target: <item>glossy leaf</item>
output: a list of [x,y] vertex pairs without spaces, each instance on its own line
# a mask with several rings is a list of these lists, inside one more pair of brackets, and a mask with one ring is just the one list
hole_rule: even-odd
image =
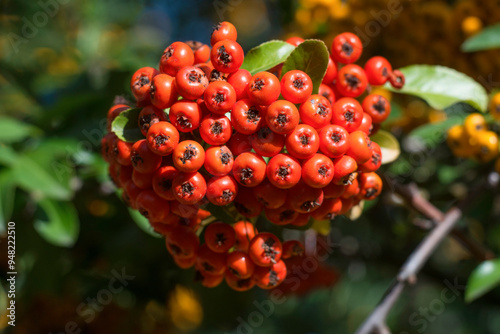
[[400,146],[398,141],[391,133],[384,130],[380,130],[369,138],[380,146],[382,154],[382,164],[386,164],[392,162],[398,158],[401,151]]
[[494,288],[500,285],[500,259],[499,259],[482,262],[479,266],[474,269],[469,278],[466,289],[465,294],[465,299],[467,302],[471,302],[476,299],[483,295]]
[[139,211],[128,208],[129,213],[131,217],[140,229],[142,230],[148,234],[154,237],[160,238],[161,236],[160,234],[156,233],[150,224],[148,220],[148,219],[141,215]]
[[118,138],[126,142],[135,142],[139,140],[144,139],[144,137],[138,126],[138,122],[139,114],[142,109],[140,108],[132,108],[126,110],[116,117],[112,123],[112,131],[116,134]]
[[291,70],[299,70],[303,71],[309,75],[313,83],[313,94],[317,94],[322,80],[327,70],[329,54],[325,43],[319,40],[306,40],[296,47],[286,60],[282,69],[282,75]]
[[65,247],[69,247],[73,246],[77,239],[79,232],[79,222],[77,212],[72,203],[59,201],[50,199],[44,199],[38,202],[39,207],[44,213],[42,216],[35,220],[34,226],[36,231],[48,242],[57,246]]
[[486,111],[488,99],[488,96],[484,88],[477,82],[468,76],[453,69],[442,66],[420,65],[414,65],[399,69],[405,74],[406,83],[403,88],[399,90],[393,88],[388,84],[384,87],[395,92],[417,96],[423,99],[432,107],[436,109],[443,109],[459,102],[464,102],[481,111]]
[[461,46],[461,50],[465,52],[472,52],[500,48],[500,24],[497,24],[486,28],[477,34],[467,39]]
[[281,63],[283,63],[294,49],[294,46],[281,40],[271,40],[249,50],[245,57],[241,68],[249,71],[253,75],[262,71],[268,70]]

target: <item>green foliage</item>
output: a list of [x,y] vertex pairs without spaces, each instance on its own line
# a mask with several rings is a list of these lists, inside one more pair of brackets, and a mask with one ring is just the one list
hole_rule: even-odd
[[329,55],[328,50],[324,42],[319,40],[306,40],[296,47],[286,60],[284,63],[282,70],[282,75],[291,70],[301,70],[309,75],[313,83],[313,94],[317,94],[322,80],[326,72],[328,64]]
[[0,173],[0,233],[4,233],[6,229],[6,225],[9,221],[11,217],[13,210],[15,191],[15,185],[12,176],[12,170],[2,170]]
[[382,154],[382,164],[387,164],[396,160],[399,156],[401,151],[399,143],[397,139],[389,132],[384,130],[380,130],[369,138],[380,146]]
[[442,121],[433,123],[428,123],[420,126],[413,130],[408,136],[418,138],[421,142],[425,144],[427,148],[433,148],[440,144],[444,141],[446,135],[446,131],[451,127],[458,124],[462,124],[467,114],[464,114],[458,115],[453,115]]
[[116,134],[118,138],[126,142],[134,142],[139,140],[144,139],[144,137],[138,126],[138,119],[142,108],[131,108],[124,111],[117,116],[112,123],[112,131]]
[[130,208],[128,208],[128,213],[129,211],[130,216],[140,229],[142,230],[151,236],[158,238],[162,237],[161,236],[153,230],[153,229],[147,218],[146,218],[140,214],[138,210],[134,210]]
[[497,24],[486,28],[477,34],[467,39],[461,46],[461,50],[465,52],[472,52],[500,48],[500,24]]
[[472,272],[469,278],[466,290],[465,300],[468,302],[471,302],[480,297],[500,284],[500,259],[496,259],[483,262]]
[[293,45],[280,40],[271,40],[249,50],[245,57],[241,68],[249,71],[253,75],[264,70],[268,70],[285,61],[290,54],[295,48]]
[[11,117],[1,116],[0,119],[0,143],[11,143],[18,142],[32,136],[37,136],[41,134],[41,131],[35,127]]
[[484,88],[478,83],[464,74],[450,68],[442,66],[420,65],[414,65],[399,69],[405,74],[405,86],[399,90],[392,88],[389,84],[384,87],[396,92],[417,96],[423,99],[432,107],[436,109],[444,109],[458,102],[464,102],[469,104],[476,109],[484,112],[487,108],[488,96]]
[[35,221],[34,226],[38,233],[48,242],[58,246],[67,247],[72,247],[78,238],[79,230],[79,221],[77,212],[72,203],[53,200],[47,198],[38,202],[39,209],[44,213]]

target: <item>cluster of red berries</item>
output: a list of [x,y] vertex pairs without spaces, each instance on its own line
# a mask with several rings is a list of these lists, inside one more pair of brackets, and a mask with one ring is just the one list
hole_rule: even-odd
[[[382,181],[375,171],[381,166],[381,148],[368,138],[390,114],[390,103],[383,96],[368,94],[360,104],[355,98],[361,96],[369,85],[381,85],[388,81],[397,88],[403,86],[404,78],[384,57],[374,57],[367,62],[364,69],[354,64],[361,54],[362,46],[359,38],[350,33],[340,34],[334,39],[328,66],[318,94],[312,94],[313,82],[307,73],[295,69],[281,75],[281,66],[254,75],[242,68],[245,53],[236,41],[237,31],[230,22],[222,22],[214,30],[211,37],[212,48],[199,42],[175,42],[166,48],[160,60],[159,71],[149,67],[139,69],[132,77],[131,89],[139,109],[138,126],[144,137],[136,142],[121,141],[111,130],[103,139],[103,155],[110,165],[110,176],[122,190],[125,202],[146,217],[157,232],[165,235],[167,248],[181,268],[195,267],[204,286],[216,286],[224,279],[235,290],[247,290],[255,284],[266,289],[279,285],[286,276],[285,259],[303,254],[303,246],[297,241],[281,242],[274,234],[257,232],[250,222],[241,221],[233,225],[220,222],[202,226],[211,213],[204,209],[208,202],[218,206],[232,205],[245,218],[257,217],[263,210],[268,220],[277,225],[305,226],[311,218],[322,220],[344,214],[362,200],[373,200],[382,191]],[[114,119],[130,106],[116,104],[108,112],[109,130]],[[296,47],[304,40],[293,38],[286,41]],[[200,246],[199,235],[203,228],[204,243]],[[337,63],[346,64],[337,70]]]

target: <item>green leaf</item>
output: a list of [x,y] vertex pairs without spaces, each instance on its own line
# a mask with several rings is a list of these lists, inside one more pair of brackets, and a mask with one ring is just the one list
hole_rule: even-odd
[[30,136],[33,136],[41,134],[41,130],[33,126],[10,117],[4,116],[0,116],[0,143],[11,143],[18,142]]
[[466,302],[471,302],[476,299],[483,295],[497,286],[500,285],[500,259],[496,259],[483,262],[477,267],[473,271],[469,277],[465,293],[465,298]]
[[409,133],[408,137],[417,137],[420,142],[425,145],[427,149],[436,147],[437,146],[445,141],[446,133],[447,130],[454,125],[462,124],[467,114],[457,115],[449,117],[447,119],[440,122],[433,123],[429,123],[419,126]]
[[21,188],[38,196],[39,197],[48,197],[61,200],[69,199],[72,195],[72,192],[69,188],[69,184],[63,184],[62,182],[68,179],[59,174],[59,171],[54,168],[48,170],[43,167],[35,160],[25,155],[18,158],[12,166],[13,176],[14,180]]
[[0,143],[0,164],[6,166],[11,166],[15,163],[18,158],[18,156],[14,150],[9,146],[4,145]]
[[139,128],[138,123],[139,114],[143,108],[132,108],[126,110],[116,117],[112,123],[112,131],[116,134],[118,138],[126,142],[135,142],[144,138]]
[[6,226],[10,219],[12,214],[14,202],[15,190],[15,185],[13,181],[12,172],[11,170],[4,170],[0,172],[0,234],[6,230]]
[[380,146],[382,154],[382,164],[386,164],[392,162],[398,158],[401,152],[399,142],[391,133],[384,130],[380,130],[369,138]]
[[467,39],[461,46],[461,50],[465,52],[472,52],[500,48],[500,23],[495,25],[491,26],[484,29],[479,33]]
[[38,202],[39,207],[44,213],[45,217],[37,219],[34,224],[35,230],[48,242],[57,246],[66,247],[70,247],[74,245],[79,233],[79,222],[77,212],[72,203],[68,202],[64,202],[48,199],[44,199]]
[[131,217],[140,229],[147,233],[148,234],[154,237],[159,238],[161,237],[161,235],[155,232],[148,220],[148,219],[141,215],[138,210],[134,210],[128,207],[128,211]]
[[296,47],[286,60],[282,69],[282,75],[291,70],[299,70],[303,71],[309,75],[313,83],[313,94],[317,94],[319,90],[319,87],[326,72],[328,64],[329,52],[324,42],[319,40],[306,40]]
[[404,73],[406,82],[403,88],[399,90],[394,88],[387,84],[384,87],[389,90],[400,93],[417,96],[423,99],[432,107],[436,109],[444,109],[458,102],[464,102],[481,111],[486,111],[488,100],[488,96],[484,88],[478,83],[466,75],[450,68],[442,66],[420,65],[414,65],[399,69]]
[[245,57],[241,68],[249,71],[253,75],[259,72],[270,69],[286,60],[295,47],[290,44],[280,40],[271,40],[249,50]]

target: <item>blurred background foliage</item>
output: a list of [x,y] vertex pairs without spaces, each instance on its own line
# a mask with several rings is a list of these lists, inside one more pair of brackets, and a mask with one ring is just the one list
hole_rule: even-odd
[[[0,215],[2,230],[1,276],[7,276],[5,220],[16,221],[17,252],[17,326],[7,327],[5,315],[0,318],[0,327],[7,333],[95,333],[176,333],[193,332],[216,333],[351,333],[370,312],[403,262],[425,234],[411,223],[418,217],[400,204],[389,191],[357,221],[338,218],[329,234],[335,249],[325,265],[334,266],[338,278],[333,286],[321,287],[321,275],[311,275],[304,295],[287,294],[257,328],[244,329],[244,325],[268,298],[268,293],[256,290],[244,293],[230,291],[225,285],[209,290],[193,281],[193,271],[178,270],[164,248],[164,242],[143,232],[135,224],[107,177],[107,168],[99,155],[100,138],[105,130],[106,112],[116,95],[128,95],[129,76],[139,67],[156,65],[165,46],[176,40],[198,40],[208,44],[213,24],[224,19],[236,24],[240,43],[246,51],[263,41],[299,35],[305,38],[321,38],[329,45],[334,35],[343,31],[365,32],[369,38],[363,60],[377,54],[387,57],[396,68],[417,63],[443,65],[460,70],[491,89],[500,82],[500,54],[498,49],[464,54],[459,48],[465,39],[500,20],[500,4],[498,0],[422,1],[397,1],[402,11],[389,17],[383,27],[377,18],[396,1],[338,0],[282,0],[140,1],[0,0]],[[389,323],[396,333],[497,333],[500,326],[500,294],[498,290],[466,306],[463,291],[442,309],[434,308],[448,282],[463,285],[477,262],[456,242],[449,238],[429,261],[417,285],[408,289],[391,314]],[[392,99],[393,113],[388,126],[402,142],[402,157],[384,171],[403,182],[416,181],[433,203],[445,210],[467,191],[487,169],[475,162],[455,159],[444,143],[444,137],[423,148],[406,135],[417,127],[443,121],[451,111],[435,110],[421,100],[379,91]],[[499,196],[485,192],[459,227],[498,254],[500,249]],[[94,318],[79,312],[106,291],[114,270],[123,270],[134,278],[105,305],[97,305]],[[380,33],[369,32],[371,22],[378,22]],[[5,303],[5,291],[0,292],[0,299]]]

